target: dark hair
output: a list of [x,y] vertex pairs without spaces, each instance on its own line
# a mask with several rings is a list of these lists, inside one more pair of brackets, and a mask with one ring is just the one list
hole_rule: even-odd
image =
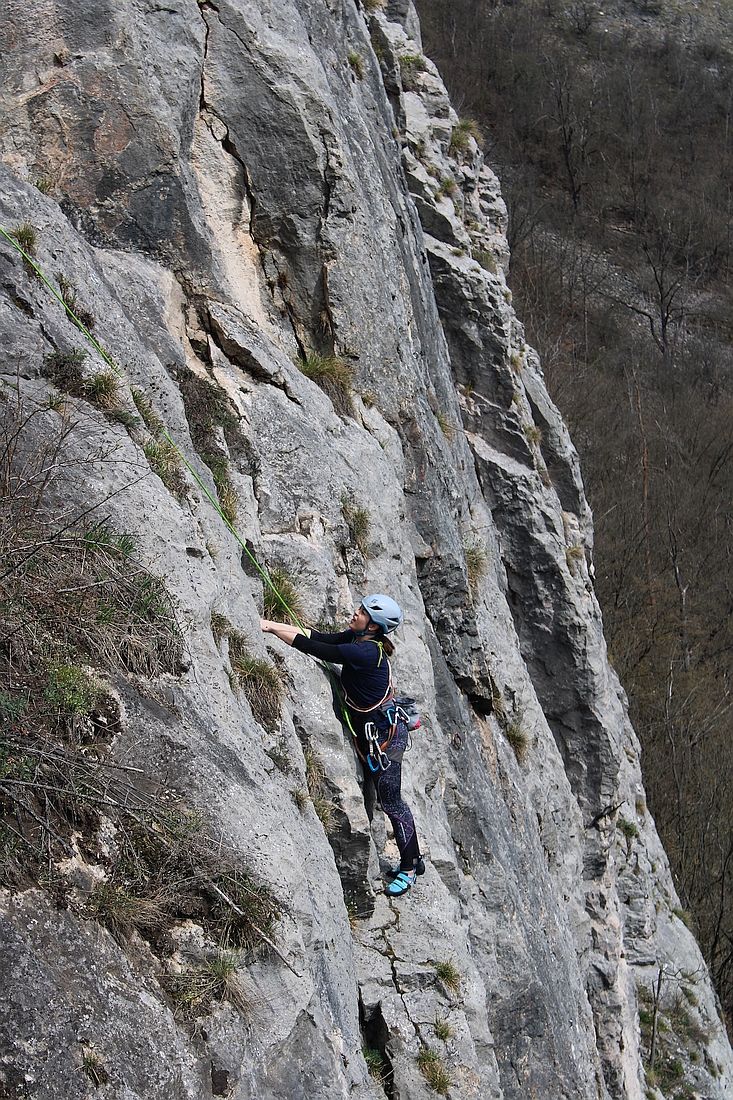
[[375,638],[383,647],[385,653],[390,657],[394,654],[395,650],[394,644],[384,633],[383,629],[380,626],[380,630],[376,633]]

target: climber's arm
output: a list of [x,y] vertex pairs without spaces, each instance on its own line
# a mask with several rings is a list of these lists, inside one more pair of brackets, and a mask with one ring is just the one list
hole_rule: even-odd
[[263,632],[269,633],[273,634],[290,645],[292,645],[295,637],[298,635],[310,636],[310,631],[288,624],[261,619],[260,626]]

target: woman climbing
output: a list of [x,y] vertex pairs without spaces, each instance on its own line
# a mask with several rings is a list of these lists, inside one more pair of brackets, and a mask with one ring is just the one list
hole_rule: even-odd
[[376,594],[367,597],[353,614],[347,630],[333,635],[260,619],[261,630],[273,634],[302,652],[332,663],[342,665],[341,684],[345,698],[347,720],[355,739],[356,749],[364,767],[365,779],[373,780],[380,805],[390,819],[400,854],[400,866],[392,871],[393,879],[386,889],[390,896],[401,895],[411,888],[417,875],[424,872],[412,811],[401,796],[402,758],[409,739],[408,728],[395,705],[389,658],[395,650],[387,636],[401,624],[402,614],[396,602],[388,596]]

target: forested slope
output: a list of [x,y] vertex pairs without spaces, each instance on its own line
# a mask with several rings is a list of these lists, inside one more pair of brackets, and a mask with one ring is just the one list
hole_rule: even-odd
[[595,519],[595,569],[611,658],[628,692],[632,717],[643,744],[645,785],[689,917],[699,935],[730,1022],[733,1002],[733,740],[731,736],[731,619],[733,587],[733,501],[731,267],[733,58],[731,10],[722,5],[654,3],[488,4],[420,2],[427,50],[437,63],[461,109],[481,123],[487,159],[499,170],[508,204],[512,286],[531,340],[540,350],[549,388],[571,425]]

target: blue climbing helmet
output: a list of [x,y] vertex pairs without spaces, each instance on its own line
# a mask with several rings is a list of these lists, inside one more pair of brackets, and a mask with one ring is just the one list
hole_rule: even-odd
[[362,606],[367,612],[372,622],[381,626],[385,634],[392,632],[402,623],[403,616],[400,607],[391,597],[381,594],[373,594],[362,600]]

